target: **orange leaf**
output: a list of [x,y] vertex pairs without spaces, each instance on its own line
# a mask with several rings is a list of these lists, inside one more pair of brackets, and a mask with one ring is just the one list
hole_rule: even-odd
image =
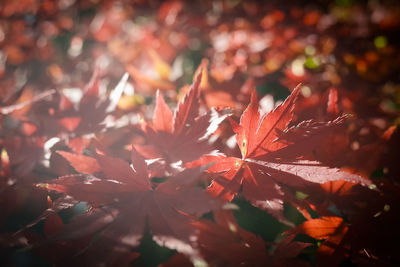
[[313,219],[305,222],[299,226],[298,231],[299,233],[303,233],[308,235],[316,239],[327,239],[333,236],[339,235],[343,233],[343,229],[348,229],[344,222],[342,218],[333,216],[324,216],[317,219]]

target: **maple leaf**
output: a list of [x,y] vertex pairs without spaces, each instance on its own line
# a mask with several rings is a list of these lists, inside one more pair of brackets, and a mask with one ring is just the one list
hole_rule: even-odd
[[310,266],[306,261],[295,258],[300,254],[302,250],[310,246],[312,244],[302,242],[294,241],[295,235],[289,235],[278,243],[273,256],[273,266],[302,266]]
[[338,217],[330,216],[326,216],[316,219],[312,219],[305,222],[297,228],[294,232],[299,233],[303,233],[308,235],[316,239],[327,239],[334,235],[343,232],[338,230],[342,227],[347,228],[342,218]]
[[57,212],[70,208],[74,206],[79,202],[75,200],[71,197],[66,195],[58,198],[54,201],[53,202],[49,196],[48,199],[48,204],[49,206],[44,212],[31,222],[27,224],[19,230],[13,234],[16,236],[22,234],[35,225],[44,220],[47,220],[49,216],[50,217],[54,216]]
[[233,129],[236,134],[236,140],[242,154],[242,158],[255,158],[277,150],[286,145],[280,142],[272,142],[278,137],[279,131],[283,131],[288,125],[291,122],[293,115],[292,111],[299,92],[299,87],[297,87],[287,99],[282,104],[278,106],[272,111],[262,118],[260,118],[260,114],[258,110],[258,102],[256,93],[252,93],[251,102],[240,118],[240,123],[239,125],[231,119]]
[[[194,222],[194,224],[198,230],[197,242],[202,256],[210,263],[214,266],[267,266],[271,261],[262,238],[257,236],[250,232],[244,230],[237,224],[232,214],[228,214],[228,218],[221,218],[216,217],[217,223],[209,221],[204,221]],[[223,217],[227,217],[225,214]]]
[[[104,229],[98,239],[86,253],[91,253],[95,250],[103,250],[104,243],[110,243],[124,251],[138,244],[147,226],[156,241],[171,248],[186,252],[190,251],[190,238],[194,230],[190,223],[193,219],[188,215],[199,216],[213,209],[219,208],[220,202],[213,198],[202,189],[195,186],[200,173],[198,168],[184,170],[162,183],[151,183],[146,163],[143,157],[133,148],[131,153],[132,165],[120,159],[102,155],[98,155],[93,159],[80,158],[81,161],[88,161],[89,165],[93,165],[92,161],[96,160],[101,171],[98,176],[72,175],[61,177],[46,184],[41,184],[42,187],[72,196],[76,200],[87,202],[95,209],[90,212],[77,217],[64,230],[57,238],[66,239],[74,238]],[[72,156],[68,153],[61,153],[74,167],[77,158]]]
[[201,71],[196,77],[190,89],[182,100],[178,104],[173,114],[160,93],[161,92],[157,92],[155,109],[152,123],[144,123],[142,127],[149,145],[140,146],[140,145],[135,146],[138,151],[148,159],[161,158],[169,164],[180,161],[187,162],[197,159],[203,155],[211,152],[213,148],[209,146],[206,138],[215,131],[219,123],[223,121],[227,116],[218,114],[214,109],[199,117],[199,110],[200,106],[199,99],[199,86],[202,78]]
[[349,228],[342,218],[334,216],[322,216],[321,218],[313,219],[306,221],[302,224],[295,228],[289,231],[289,233],[296,234],[306,234],[316,239],[320,239],[325,240],[318,249],[319,257],[323,256],[324,257],[331,255],[337,250],[344,249],[342,242],[347,234]]
[[46,242],[46,239],[50,239],[54,236],[61,232],[64,226],[61,217],[57,213],[51,212],[53,213],[48,214],[44,223],[43,231],[44,237],[38,235],[33,232],[26,231],[22,233],[30,246],[29,248],[42,257],[44,257],[50,262],[58,266],[67,266],[71,258],[89,245],[90,239],[86,237],[81,238],[70,242],[64,242],[52,243]]
[[87,156],[76,154],[71,153],[64,151],[58,151],[58,155],[59,154],[67,160],[76,171],[87,174],[93,174],[101,170],[99,165],[96,159]]
[[105,91],[99,90],[101,86],[101,70],[99,66],[96,66],[90,81],[86,84],[84,88],[67,88],[59,90],[57,94],[58,97],[53,97],[51,105],[46,107],[46,110],[42,107],[38,107],[40,113],[44,109],[45,113],[41,113],[36,117],[32,117],[32,121],[28,121],[31,125],[25,124],[29,131],[29,127],[37,127],[34,134],[55,135],[64,136],[60,133],[67,133],[72,136],[91,133],[101,130],[105,127],[104,120],[109,113],[115,110],[129,76],[126,72],[115,88],[107,96]]
[[[207,171],[213,173],[222,173],[221,177],[215,178],[209,188],[209,192],[213,195],[229,201],[242,189],[243,196],[257,206],[270,211],[273,215],[277,216],[277,210],[283,211],[283,201],[290,199],[282,186],[291,186],[297,188],[301,188],[312,183],[321,183],[338,180],[344,180],[356,183],[368,184],[370,182],[357,175],[344,172],[339,169],[325,166],[321,163],[308,158],[320,139],[323,139],[325,134],[339,126],[344,121],[345,117],[340,117],[332,121],[324,123],[315,122],[311,120],[302,122],[293,127],[287,128],[292,121],[294,104],[299,93],[299,87],[296,87],[290,96],[281,104],[269,113],[261,117],[258,108],[256,93],[252,95],[251,102],[240,118],[240,125],[230,119],[231,124],[236,136],[236,141],[242,154],[242,158],[231,157],[223,155],[209,155],[187,166],[204,165],[214,163]],[[264,201],[269,202],[277,199],[284,200],[279,204],[275,201],[273,205],[265,205]]]
[[[293,242],[294,235],[287,238],[277,245],[274,255],[270,255],[267,250],[267,245],[262,238],[252,233],[245,230],[238,225],[231,211],[223,210],[214,212],[215,223],[210,221],[198,221],[193,223],[198,230],[197,242],[201,255],[213,266],[286,266],[290,263],[300,266],[306,266],[305,262],[294,259],[302,250],[311,244],[299,242]],[[290,247],[290,252],[286,251]]]

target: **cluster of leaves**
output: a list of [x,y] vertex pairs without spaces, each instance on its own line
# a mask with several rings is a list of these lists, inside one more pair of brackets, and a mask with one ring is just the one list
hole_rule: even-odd
[[[395,43],[400,11],[389,3],[374,3],[368,6],[352,1],[337,1],[330,3],[328,11],[322,8],[324,0],[313,6],[285,5],[278,3],[263,4],[257,1],[200,1],[192,5],[181,1],[39,1],[19,0],[0,3],[0,95],[0,209],[0,263],[6,266],[45,265],[132,266],[300,266],[354,264],[365,265],[395,265],[400,263],[395,244],[400,236],[398,229],[400,206],[399,168],[396,159],[400,134],[395,125],[399,115],[398,59],[400,51]],[[359,47],[351,47],[355,39]],[[349,42],[338,42],[349,37]]]

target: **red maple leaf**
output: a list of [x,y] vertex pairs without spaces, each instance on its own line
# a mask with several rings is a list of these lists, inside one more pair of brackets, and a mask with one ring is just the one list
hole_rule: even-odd
[[198,247],[202,256],[213,266],[290,266],[308,266],[305,262],[294,258],[303,250],[311,244],[293,241],[294,235],[289,236],[277,244],[274,254],[272,256],[267,250],[267,245],[262,238],[241,228],[237,223],[232,212],[224,210],[213,213],[216,223],[209,221],[198,221],[193,223],[198,230],[197,241]]
[[152,123],[144,123],[142,127],[149,145],[139,146],[137,144],[136,148],[142,155],[149,159],[161,158],[168,164],[174,163],[179,161],[188,162],[197,159],[203,155],[211,152],[214,149],[209,145],[206,137],[213,133],[216,129],[218,125],[227,115],[219,115],[214,109],[200,116],[199,111],[200,106],[199,99],[199,86],[201,81],[202,73],[200,72],[195,79],[190,89],[179,103],[174,113],[170,109],[166,103],[162,95],[157,91],[156,104]]
[[[41,185],[48,189],[67,194],[77,200],[87,202],[93,207],[92,211],[76,217],[70,224],[65,226],[64,232],[55,238],[60,239],[72,239],[104,229],[97,240],[86,253],[93,253],[105,250],[105,244],[109,244],[114,249],[109,250],[110,256],[103,261],[107,262],[114,257],[113,251],[125,251],[138,244],[146,228],[148,228],[156,241],[171,248],[186,252],[192,248],[188,244],[194,229],[190,223],[193,216],[199,216],[220,206],[220,202],[209,195],[201,188],[195,186],[200,173],[198,168],[184,170],[162,183],[152,183],[149,178],[147,166],[142,156],[132,149],[132,166],[120,159],[102,155],[98,155],[94,158],[83,157],[64,152],[60,154],[66,158],[77,170],[86,171],[96,171],[98,175],[85,176],[80,174],[61,177],[46,184]],[[88,165],[97,167],[84,169],[75,163],[77,159],[88,162]],[[97,165],[93,164],[93,160],[97,160]],[[100,166],[101,172],[96,168]]]
[[[30,116],[24,124],[28,134],[30,130],[37,135],[58,135],[63,138],[63,133],[74,137],[98,131],[106,127],[104,121],[106,116],[116,109],[117,104],[128,78],[128,73],[124,74],[117,86],[108,94],[104,91],[98,89],[102,86],[101,75],[102,70],[97,65],[90,80],[84,88],[60,89],[51,100],[42,105],[36,105],[32,113],[41,116]],[[36,98],[29,102],[37,102]],[[49,92],[46,96],[52,95]],[[38,96],[38,100],[43,99]]]
[[285,101],[265,116],[261,117],[258,108],[256,93],[252,95],[251,102],[240,118],[240,125],[230,119],[236,137],[236,141],[241,151],[242,158],[231,157],[223,155],[212,155],[206,156],[196,162],[189,164],[188,166],[209,164],[215,162],[207,171],[214,173],[222,173],[222,175],[214,180],[209,188],[211,194],[229,201],[242,189],[242,195],[255,205],[268,210],[277,215],[276,210],[283,210],[283,201],[288,200],[283,185],[301,188],[310,183],[323,183],[329,181],[344,180],[356,183],[368,184],[370,182],[357,175],[344,172],[339,169],[325,166],[321,163],[310,159],[313,149],[327,133],[342,123],[345,117],[340,117],[333,121],[322,123],[310,120],[301,122],[296,126],[287,128],[292,119],[294,106],[299,90],[298,86]]
[[328,261],[323,264],[328,265],[335,265],[339,264],[342,256],[348,253],[343,252],[349,249],[345,247],[345,244],[342,244],[347,234],[349,229],[347,225],[342,218],[334,216],[325,216],[315,219],[311,219],[307,221],[295,228],[289,231],[290,233],[301,234],[306,234],[316,239],[320,239],[325,241],[318,247],[319,261],[320,261],[335,253],[340,251],[340,253]]
[[205,221],[194,222],[194,224],[198,230],[197,243],[202,256],[210,263],[214,266],[267,266],[271,261],[270,256],[267,251],[265,242],[262,238],[241,228],[237,223],[232,213],[227,211],[223,211],[214,215],[216,223],[204,220]]

